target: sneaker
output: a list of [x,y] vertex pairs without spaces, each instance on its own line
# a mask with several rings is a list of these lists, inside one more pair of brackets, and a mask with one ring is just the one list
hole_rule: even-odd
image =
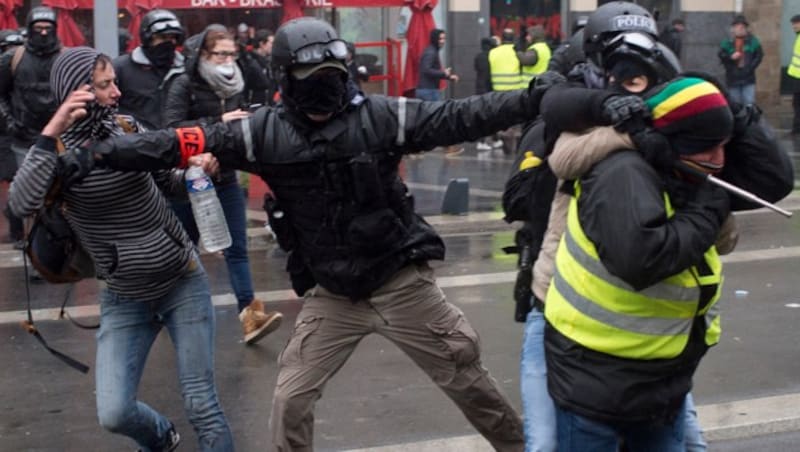
[[25,244],[26,244],[24,240],[14,240],[12,245],[14,250],[22,250],[25,248]]
[[478,142],[476,145],[476,149],[479,151],[487,151],[492,149],[492,146],[486,143],[482,142]]
[[255,299],[239,314],[239,318],[242,324],[244,336],[244,342],[248,345],[252,345],[268,334],[274,331],[280,326],[282,319],[282,314],[276,311],[270,312],[265,312],[262,301]]
[[495,148],[500,148],[504,146],[503,141],[498,139],[499,140],[494,140],[491,144],[492,147]]
[[454,157],[464,152],[464,147],[448,146],[445,150],[445,157],[448,158]]
[[[170,429],[166,432],[166,440],[164,445],[161,449],[157,449],[157,450],[161,452],[171,452],[177,449],[180,442],[180,436],[175,429],[174,425],[171,425]],[[144,449],[137,449],[137,452],[142,452]],[[153,449],[155,451],[156,449]]]

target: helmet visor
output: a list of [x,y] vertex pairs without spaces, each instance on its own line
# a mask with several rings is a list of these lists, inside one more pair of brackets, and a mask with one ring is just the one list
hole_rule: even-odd
[[183,30],[179,21],[175,20],[167,20],[153,23],[149,27],[149,31],[153,34],[157,34],[162,33],[164,34],[169,33],[182,34]]
[[320,63],[327,59],[332,58],[339,60],[345,60],[347,55],[347,48],[345,42],[341,40],[334,40],[326,43],[313,43],[300,48],[294,52],[292,64],[309,64]]

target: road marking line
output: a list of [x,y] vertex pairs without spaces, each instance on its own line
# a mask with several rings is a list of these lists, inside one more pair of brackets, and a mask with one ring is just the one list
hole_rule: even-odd
[[[697,410],[700,423],[704,431],[704,436],[707,441],[718,441],[748,438],[765,435],[800,430],[800,393],[782,395],[697,406]],[[479,434],[462,436],[367,448],[351,449],[347,452],[466,452],[491,450],[489,443]]]
[[[437,282],[442,289],[485,285],[510,283],[516,281],[517,271],[501,272],[452,276],[437,276]],[[800,246],[771,249],[735,252],[722,258],[723,263],[729,264],[754,262],[758,261],[800,257]],[[266,302],[291,301],[299,298],[292,290],[275,290],[255,293],[255,297]],[[67,308],[70,315],[75,318],[99,316],[99,309],[97,305],[86,305],[82,306],[72,306]],[[17,323],[27,319],[26,310],[0,312],[0,324]],[[58,320],[59,308],[45,308],[33,310],[34,320]],[[220,307],[233,306],[237,304],[235,297],[230,293],[211,296],[214,306]],[[465,298],[462,302],[470,303],[469,299]]]

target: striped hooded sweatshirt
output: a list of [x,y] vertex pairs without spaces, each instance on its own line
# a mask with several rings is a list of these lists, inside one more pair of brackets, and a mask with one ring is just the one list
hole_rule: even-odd
[[[106,281],[108,289],[124,298],[139,301],[153,301],[167,294],[178,279],[182,277],[194,252],[194,246],[168,206],[156,183],[156,176],[161,183],[169,183],[169,173],[121,172],[103,168],[94,168],[83,180],[63,189],[61,193],[66,207],[65,216],[84,247],[94,259],[97,277]],[[31,215],[41,208],[59,166],[59,158],[56,151],[56,139],[40,136],[29,152],[10,189],[9,204],[14,213],[21,216]],[[63,52],[55,62],[51,74],[51,86],[58,102],[62,103],[73,90],[90,81],[99,53],[89,47],[74,47]],[[91,104],[86,117],[73,124],[60,138],[67,151],[85,142],[125,133],[116,121],[115,108]]]

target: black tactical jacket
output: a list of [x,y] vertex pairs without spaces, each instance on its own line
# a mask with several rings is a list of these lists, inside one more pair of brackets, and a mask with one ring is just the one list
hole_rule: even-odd
[[[347,108],[321,127],[300,119],[281,106],[261,109],[249,119],[204,127],[206,150],[214,153],[222,165],[258,174],[269,182],[277,200],[270,205],[271,224],[282,247],[291,251],[287,269],[294,275],[306,272],[306,276],[332,292],[356,299],[365,298],[385,283],[401,268],[409,263],[444,258],[444,245],[439,236],[414,210],[413,201],[398,173],[398,164],[405,153],[474,140],[536,117],[541,92],[521,90],[440,102],[423,102],[416,99],[355,96]],[[123,169],[163,168],[176,166],[179,161],[179,143],[174,130],[112,138],[96,145],[93,150],[104,157],[104,164]]]

